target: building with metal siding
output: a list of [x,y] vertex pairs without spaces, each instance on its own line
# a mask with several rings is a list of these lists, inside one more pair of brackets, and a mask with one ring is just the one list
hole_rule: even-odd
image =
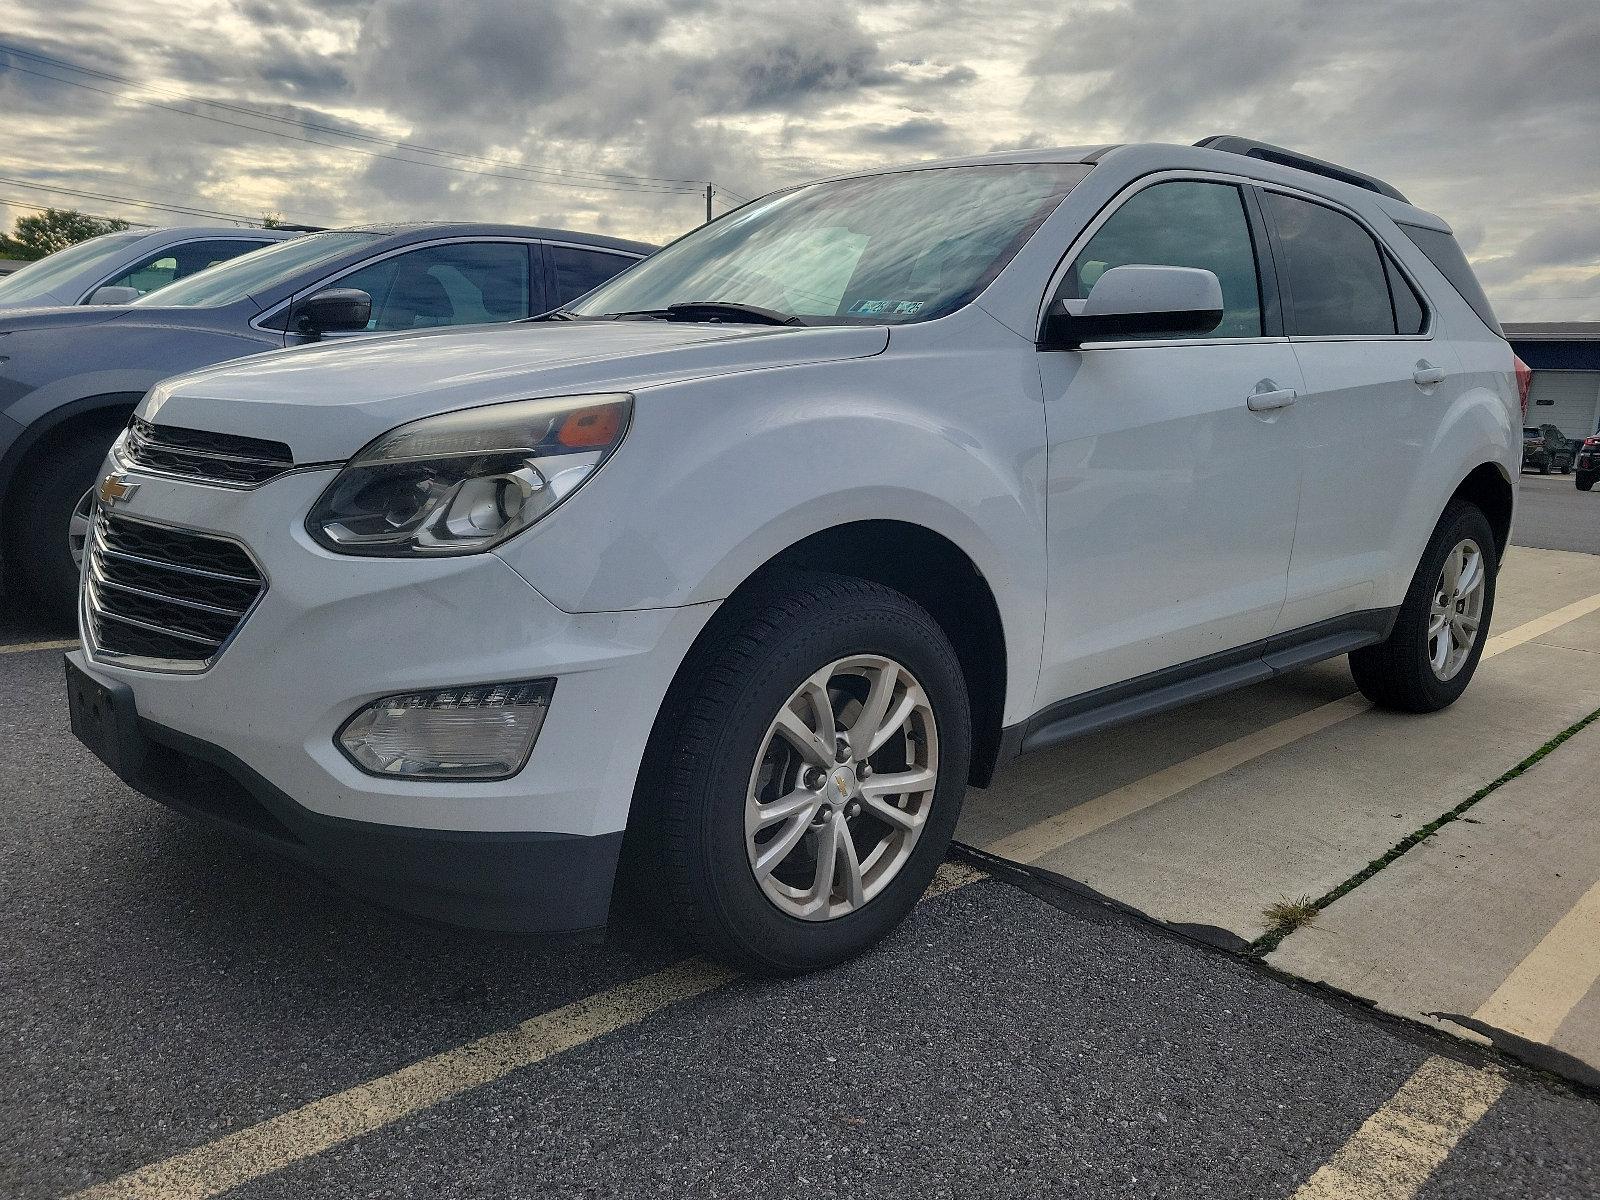
[[1556,322],[1548,323],[1505,323],[1504,330],[1518,356],[1534,370],[1526,424],[1557,426],[1567,437],[1579,439],[1595,434],[1600,427],[1600,322]]

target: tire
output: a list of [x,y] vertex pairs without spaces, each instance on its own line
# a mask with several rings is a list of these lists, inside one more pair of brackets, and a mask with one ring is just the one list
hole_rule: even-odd
[[96,482],[99,470],[121,425],[105,425],[79,431],[69,444],[46,451],[42,460],[28,467],[18,481],[13,526],[8,535],[8,575],[19,583],[23,592],[39,606],[44,616],[69,624],[75,617],[79,570],[68,541],[74,510]]
[[[646,753],[636,799],[657,916],[705,952],[741,970],[768,975],[794,975],[838,963],[869,949],[898,925],[922,896],[948,849],[965,791],[971,751],[971,716],[965,683],[955,652],[937,623],[908,597],[873,582],[816,572],[784,572],[731,601],[688,658],[662,709]],[[829,713],[799,705],[812,714],[806,723],[847,727],[873,697],[871,679],[893,676],[886,730],[905,704],[919,702],[855,780],[849,769],[863,766],[852,749],[836,767],[820,768],[822,746],[814,741],[806,757],[775,725],[808,682],[831,668]],[[857,789],[934,762],[931,788],[914,795],[869,797]],[[838,803],[760,826],[755,797],[781,805],[823,795]],[[916,835],[873,816],[873,805],[903,808],[901,821],[921,819]],[[849,855],[839,842],[825,881],[817,866],[826,844],[842,828],[850,833]],[[791,833],[794,846],[759,880],[757,859],[777,855]],[[864,864],[850,895],[850,858]],[[812,898],[780,895],[793,884]],[[809,918],[796,912],[807,903],[819,905]]]
[[[1483,512],[1470,502],[1453,501],[1439,522],[1418,567],[1389,637],[1384,642],[1350,653],[1349,660],[1354,679],[1362,693],[1377,706],[1393,710],[1420,713],[1439,711],[1454,702],[1464,691],[1477,667],[1492,617],[1498,561],[1494,532]],[[1459,660],[1447,654],[1455,669],[1445,678],[1436,670],[1429,650],[1438,644],[1429,635],[1435,616],[1436,590],[1448,559],[1467,541],[1477,548],[1481,573],[1481,596],[1470,640]]]
[[1541,464],[1538,469],[1540,475],[1547,476],[1551,473],[1551,469],[1549,461],[1547,460]]
[[1595,482],[1596,476],[1579,473],[1575,476],[1575,485],[1578,490],[1583,491],[1587,491],[1591,490]]

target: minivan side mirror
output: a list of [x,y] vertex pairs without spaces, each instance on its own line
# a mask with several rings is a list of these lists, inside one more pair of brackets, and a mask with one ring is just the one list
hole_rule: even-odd
[[313,337],[329,333],[346,332],[365,330],[371,318],[372,300],[367,292],[353,288],[329,288],[308,297],[298,305],[291,325],[296,332]]
[[108,285],[96,289],[84,303],[91,305],[119,305],[132,303],[144,294],[137,287]]
[[1095,282],[1087,298],[1057,300],[1046,314],[1041,349],[1075,349],[1090,341],[1122,340],[1133,337],[1176,336],[1209,332],[1219,324],[1223,315],[1223,298],[1219,280],[1213,272],[1204,269],[1158,265],[1127,265],[1110,268]]

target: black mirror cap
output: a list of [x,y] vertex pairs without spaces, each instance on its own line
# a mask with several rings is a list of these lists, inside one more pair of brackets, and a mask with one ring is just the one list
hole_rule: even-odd
[[1198,309],[1181,311],[1094,315],[1075,315],[1062,311],[1052,311],[1046,316],[1040,348],[1050,350],[1076,350],[1086,342],[1127,340],[1134,338],[1180,337],[1211,332],[1220,324],[1224,314],[1221,309]]
[[359,289],[349,288],[329,288],[308,297],[297,308],[293,326],[299,333],[311,336],[332,332],[348,332],[366,329],[371,317],[372,300],[369,294]]

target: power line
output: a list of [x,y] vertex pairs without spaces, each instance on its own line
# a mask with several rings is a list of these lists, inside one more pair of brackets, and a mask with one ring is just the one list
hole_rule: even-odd
[[368,151],[354,146],[341,146],[280,130],[266,129],[140,97],[127,97],[117,92],[10,63],[11,70],[118,99],[128,99],[151,107],[263,135],[278,137],[314,146],[423,167],[510,180],[606,191],[635,191],[668,194],[697,194],[704,184],[656,177],[630,176],[525,165],[408,143],[286,117],[219,101],[209,100],[97,69],[83,67],[0,43],[0,51],[53,66],[132,86],[173,95],[191,103],[210,105],[250,117],[317,130],[331,136],[367,141],[393,148],[506,166],[523,174],[514,175]]
[[[31,204],[14,198],[6,197],[0,197],[0,203],[10,207],[40,213],[51,211],[48,207]],[[148,223],[131,221],[119,217],[115,218],[102,214],[90,213],[81,214],[100,220],[111,221],[125,221],[128,225],[139,228],[155,228]]]
[[126,204],[145,209],[213,219],[241,222],[251,225],[260,225],[260,219],[240,214],[175,204],[167,204],[130,197],[54,185],[45,185],[7,177],[0,177],[0,183],[15,187],[106,202]]
[[166,85],[156,84],[0,43],[0,50],[46,64],[236,113],[303,128],[311,128],[331,135],[402,149],[551,175],[634,183],[677,184],[693,190],[703,185],[705,181],[531,165],[510,160],[492,158],[373,135],[358,130],[342,129],[301,118],[284,116],[229,102],[194,95]]

